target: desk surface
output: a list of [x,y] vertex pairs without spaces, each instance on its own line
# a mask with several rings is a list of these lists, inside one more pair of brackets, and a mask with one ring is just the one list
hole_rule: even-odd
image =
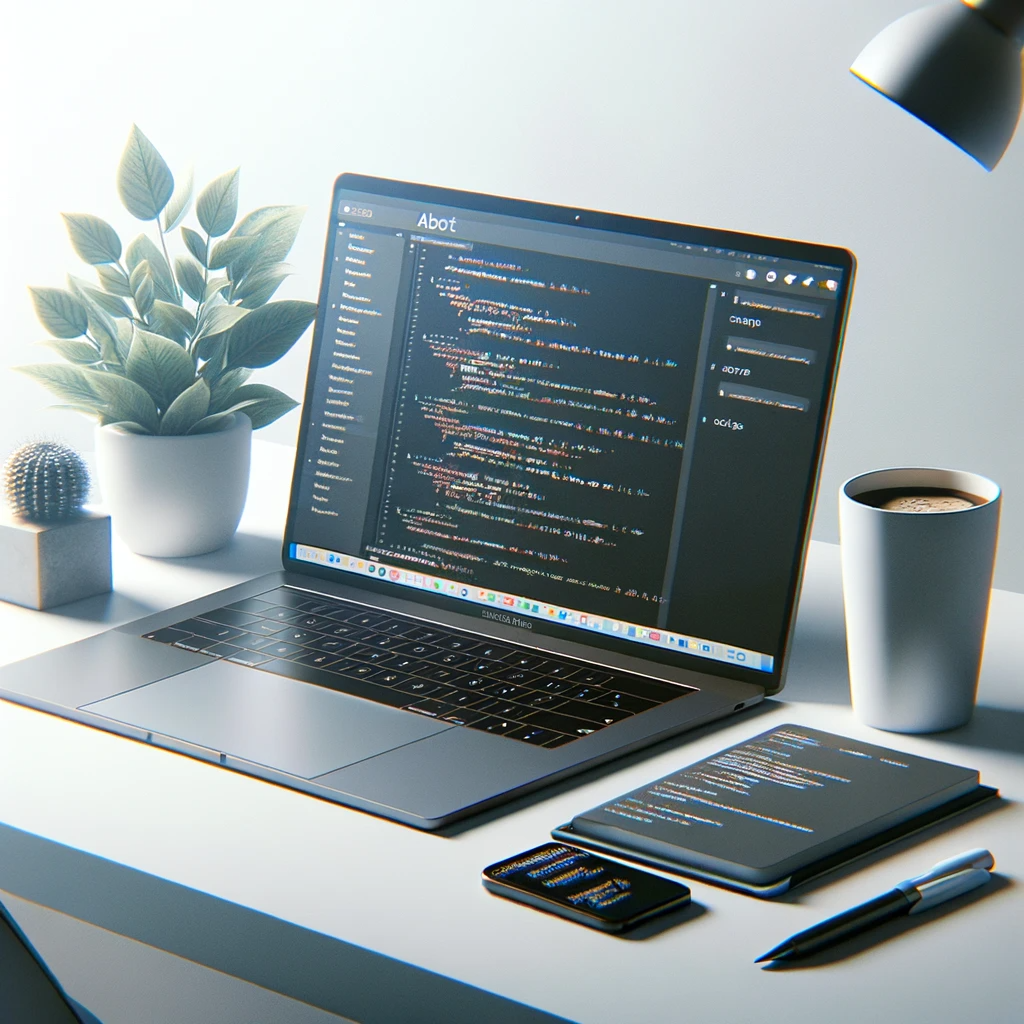
[[[1024,692],[1016,649],[1024,617],[1024,595],[994,592],[977,715],[966,728],[937,737],[883,734],[857,723],[848,701],[837,547],[815,543],[811,547],[785,698],[589,775],[446,836],[430,835],[115,736],[0,702],[0,822],[581,1023],[666,1020],[851,1022],[864,1020],[1018,1021],[1024,987],[1018,964],[1024,914],[1024,812]],[[547,839],[550,828],[583,810],[782,721],[788,720],[975,767],[1006,797],[1002,806],[908,841],[830,880],[768,903],[693,882],[697,910],[673,927],[631,940],[607,936],[490,896],[478,882],[481,867]],[[238,537],[221,552],[195,559],[157,560],[137,557],[115,545],[115,593],[42,614],[0,603],[0,662],[13,661],[277,568],[292,451],[257,441],[250,498]],[[943,858],[978,845],[991,848],[997,859],[998,882],[963,899],[940,917],[889,927],[842,958],[798,969],[762,970],[751,961],[786,936],[886,889]]]

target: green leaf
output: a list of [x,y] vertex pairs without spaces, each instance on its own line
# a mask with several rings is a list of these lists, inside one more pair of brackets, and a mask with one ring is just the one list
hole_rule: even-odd
[[124,364],[128,357],[135,329],[132,321],[123,319],[115,320],[115,326],[117,334],[116,341],[116,347],[120,363]]
[[101,407],[102,401],[93,389],[88,371],[79,367],[55,363],[46,363],[15,367],[18,372],[22,373],[41,384],[63,402],[82,407],[97,409]]
[[206,266],[206,261],[208,256],[207,249],[207,242],[199,233],[187,227],[182,227],[181,232],[186,245],[192,255],[201,266]]
[[101,361],[101,355],[97,348],[89,342],[63,339],[55,340],[51,339],[40,343],[50,349],[69,362],[78,365],[93,365]]
[[176,229],[188,212],[192,201],[194,190],[194,173],[190,167],[185,177],[179,181],[164,211],[164,232],[169,233]]
[[214,413],[223,411],[232,405],[236,391],[246,382],[253,371],[246,368],[238,368],[224,373],[211,383],[211,394],[209,412]]
[[84,303],[71,293],[62,289],[39,287],[29,287],[35,309],[36,315],[45,328],[58,338],[67,339],[79,337],[85,334],[88,327],[88,313]]
[[92,287],[82,282],[76,281],[76,291],[84,298],[90,301],[109,315],[116,318],[128,318],[132,317],[132,312],[126,303],[118,296]]
[[203,189],[197,200],[196,211],[199,222],[210,236],[217,237],[231,230],[237,211],[239,168],[235,169],[219,176]]
[[[152,397],[135,381],[114,374],[91,370],[86,370],[93,392],[104,402],[104,412],[109,421],[116,422],[127,421],[138,424],[151,433],[155,433],[159,427],[158,413]],[[183,354],[183,350],[165,339],[158,339]]]
[[148,261],[155,286],[155,297],[170,302],[178,302],[178,297],[173,277],[163,253],[148,236],[141,234],[130,243],[126,251],[126,259],[129,271],[133,271],[143,260]]
[[127,276],[119,266],[107,265],[97,265],[96,270],[102,288],[108,293],[129,298],[131,294]]
[[203,301],[205,289],[202,270],[198,263],[189,256],[178,256],[175,260],[175,271],[179,285],[189,297],[198,303]]
[[209,280],[206,286],[205,293],[205,300],[209,301],[225,289],[230,286],[230,282],[225,276],[220,276]]
[[198,379],[178,396],[163,415],[160,426],[160,435],[180,435],[187,434],[191,428],[206,416],[209,407],[211,394],[207,381]]
[[215,414],[208,415],[198,422],[188,431],[189,435],[212,432],[226,428],[230,425],[236,412],[242,411],[250,403],[241,403],[237,406]]
[[243,237],[222,239],[214,246],[209,259],[209,268],[214,270],[226,268],[235,260],[243,257],[258,243],[258,239]]
[[252,309],[267,303],[283,280],[293,272],[293,268],[288,263],[277,263],[263,269],[254,270],[247,274],[242,282],[233,290],[233,298],[245,308]]
[[132,289],[137,309],[142,316],[148,315],[155,300],[155,288],[148,260],[143,260],[135,266],[131,273],[129,281]]
[[194,340],[198,340],[203,337],[219,334],[228,330],[247,315],[247,311],[237,306],[224,304],[207,307],[204,311],[199,323]]
[[96,420],[99,424],[105,426],[110,422],[103,411],[104,407],[100,405],[94,407],[80,404],[68,403],[62,403],[60,404],[52,405],[48,408],[55,411],[70,411]]
[[315,317],[317,307],[315,303],[296,300],[279,300],[253,310],[232,329],[229,341],[228,362],[230,367],[245,367],[256,368],[268,366],[279,359],[293,346]]
[[232,232],[230,237],[254,237],[259,239],[259,246],[237,260],[232,268],[233,277],[236,282],[241,281],[247,273],[267,267],[284,259],[292,247],[306,208],[295,206],[274,206],[260,208],[244,217]]
[[252,422],[253,429],[259,429],[273,422],[293,409],[299,404],[279,390],[267,384],[244,384],[236,390],[231,407],[245,412]]
[[152,220],[157,218],[170,199],[174,189],[173,177],[167,164],[153,145],[137,126],[133,124],[117,173],[117,189],[123,204],[133,216],[141,220]]
[[194,316],[181,306],[159,300],[155,300],[150,314],[149,325],[153,331],[180,344],[184,344],[186,340],[192,336],[196,328],[196,322]]
[[114,228],[106,221],[98,217],[86,214],[66,214],[62,214],[73,248],[83,261],[92,265],[100,265],[116,263],[120,258],[122,250],[121,242]]
[[[136,330],[125,366],[128,378],[144,389],[160,409],[166,410],[177,396],[195,381],[195,369],[191,359],[181,346],[167,338],[142,330]],[[138,417],[125,416],[143,422]]]

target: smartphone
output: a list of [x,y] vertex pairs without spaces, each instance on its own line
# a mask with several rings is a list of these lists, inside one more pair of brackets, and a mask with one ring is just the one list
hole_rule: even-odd
[[483,886],[493,893],[607,932],[623,932],[653,917],[684,906],[690,902],[690,890],[686,885],[666,879],[636,867],[623,864],[577,848],[557,843],[548,843],[485,868],[482,875]]

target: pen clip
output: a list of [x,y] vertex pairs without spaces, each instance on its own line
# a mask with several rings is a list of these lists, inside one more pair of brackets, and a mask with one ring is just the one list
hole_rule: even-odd
[[953,875],[968,869],[982,869],[989,871],[995,866],[994,858],[988,850],[977,848],[963,853],[938,863],[929,871],[899,883],[897,887],[905,893],[947,876]]
[[922,884],[918,890],[921,898],[910,908],[909,914],[919,913],[961,895],[987,883],[992,877],[987,869],[979,868],[969,868],[950,875],[945,875],[932,881]]

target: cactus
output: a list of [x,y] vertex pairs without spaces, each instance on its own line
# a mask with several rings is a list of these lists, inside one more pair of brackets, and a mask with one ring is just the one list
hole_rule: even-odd
[[74,449],[60,443],[43,441],[27,444],[15,451],[5,465],[5,490],[8,504],[14,515],[36,522],[52,522],[70,519],[80,514],[89,489],[88,471],[82,458]]

